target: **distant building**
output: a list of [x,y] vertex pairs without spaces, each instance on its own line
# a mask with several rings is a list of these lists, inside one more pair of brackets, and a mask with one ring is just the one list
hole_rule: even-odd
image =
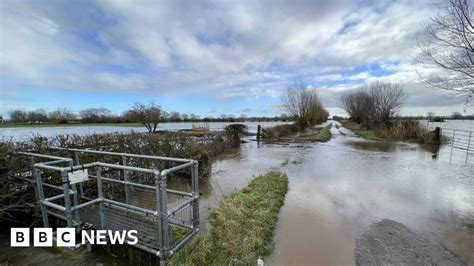
[[1,124],[5,123],[5,119],[4,121],[3,116],[0,116],[0,124]]

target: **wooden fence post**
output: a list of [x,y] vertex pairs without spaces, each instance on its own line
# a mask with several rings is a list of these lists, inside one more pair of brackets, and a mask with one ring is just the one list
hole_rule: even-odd
[[257,130],[257,141],[260,141],[261,137],[261,125],[258,125]]
[[441,143],[441,129],[440,127],[436,127],[434,133],[434,140],[435,144],[440,145]]

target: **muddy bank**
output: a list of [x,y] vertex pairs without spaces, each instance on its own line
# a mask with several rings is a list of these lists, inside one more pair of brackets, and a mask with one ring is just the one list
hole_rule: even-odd
[[385,218],[383,221],[372,224],[367,231],[356,239],[355,258],[356,265],[449,265],[464,265],[464,263],[455,255],[440,244],[422,235],[415,233],[402,224]]

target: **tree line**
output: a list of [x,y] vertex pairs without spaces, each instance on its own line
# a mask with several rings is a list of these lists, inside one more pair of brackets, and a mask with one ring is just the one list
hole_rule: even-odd
[[[269,117],[250,117],[243,115],[237,117],[231,114],[222,114],[216,117],[212,117],[208,116],[203,118],[198,115],[175,112],[166,112],[158,105],[153,103],[145,104],[137,103],[128,110],[123,113],[118,115],[106,108],[88,108],[78,112],[74,112],[67,108],[59,108],[53,111],[48,111],[44,108],[28,111],[20,109],[16,109],[9,111],[10,118],[8,121],[12,123],[58,123],[62,124],[73,123],[142,123],[144,116],[143,112],[145,111],[148,120],[157,120],[160,122],[224,122],[263,121],[280,121],[289,119],[285,114]],[[139,115],[142,110],[142,116]]]

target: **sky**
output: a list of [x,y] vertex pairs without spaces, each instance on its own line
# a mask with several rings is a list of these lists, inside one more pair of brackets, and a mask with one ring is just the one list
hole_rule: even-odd
[[[462,112],[466,109],[463,98],[448,92],[426,86],[421,82],[418,74],[426,70],[414,63],[418,53],[417,39],[422,32],[423,23],[427,23],[435,8],[432,0],[368,1],[325,0],[289,1],[239,1],[235,0],[207,1],[118,1],[0,0],[0,114],[7,115],[9,110],[18,108],[26,110],[45,108],[50,111],[63,106],[76,112],[89,107],[106,107],[118,115],[136,102],[146,103],[152,100],[161,105],[164,110],[207,116],[233,115],[268,116],[283,114],[281,99],[288,86],[297,82],[304,83],[317,90],[325,107],[334,115],[344,114],[337,102],[342,94],[367,82],[378,80],[400,83],[408,94],[401,114],[418,115],[431,111],[438,115],[448,115],[455,111]],[[473,113],[472,107],[467,107],[467,113]]]

